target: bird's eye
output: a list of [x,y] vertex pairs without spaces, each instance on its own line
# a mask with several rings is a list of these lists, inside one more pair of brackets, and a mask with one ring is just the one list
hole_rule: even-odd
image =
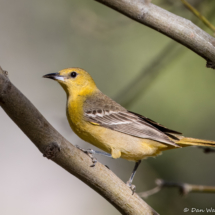
[[71,77],[74,78],[77,76],[77,73],[73,71],[72,73],[71,71]]

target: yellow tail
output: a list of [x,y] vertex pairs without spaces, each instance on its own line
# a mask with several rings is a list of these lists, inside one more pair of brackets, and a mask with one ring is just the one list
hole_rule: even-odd
[[175,142],[182,147],[191,146],[196,146],[211,147],[215,147],[215,141],[208,140],[198,139],[186,137],[183,137],[179,142]]

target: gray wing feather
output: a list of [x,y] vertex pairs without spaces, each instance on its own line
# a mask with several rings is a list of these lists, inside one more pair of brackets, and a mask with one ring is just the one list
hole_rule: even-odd
[[[142,116],[128,111],[120,105],[105,95],[98,91],[96,95],[87,98],[84,104],[84,112],[86,121],[96,123],[106,128],[144,139],[149,139],[164,143],[170,145],[179,146],[173,142],[168,136],[168,132],[172,131],[157,123]],[[167,133],[165,135],[165,128]]]
[[137,137],[145,139],[150,139],[158,141],[167,144],[177,146],[174,142],[169,139],[167,135],[160,131],[159,130],[148,123],[140,119],[136,116],[131,113],[127,112],[119,112],[109,111],[109,112],[102,110],[96,110],[92,111],[88,111],[88,113],[85,113],[85,118],[86,116],[87,121],[96,123],[100,125],[109,129],[113,130],[127,134]]

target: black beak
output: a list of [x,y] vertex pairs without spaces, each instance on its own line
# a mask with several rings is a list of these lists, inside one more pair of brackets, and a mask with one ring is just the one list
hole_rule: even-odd
[[55,80],[58,75],[59,77],[59,74],[57,73],[49,73],[51,74],[47,74],[43,76],[43,78],[47,78],[54,79]]

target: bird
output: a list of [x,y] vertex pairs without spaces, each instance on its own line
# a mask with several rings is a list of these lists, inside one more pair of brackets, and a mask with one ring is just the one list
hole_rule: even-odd
[[120,158],[135,162],[135,166],[129,179],[126,183],[134,193],[136,187],[132,184],[136,171],[142,160],[148,157],[154,157],[166,150],[190,146],[215,147],[215,141],[192,138],[183,136],[182,133],[168,128],[148,118],[136,113],[129,111],[113,100],[101,92],[97,87],[93,79],[88,72],[80,68],[74,67],[70,68],[64,69],[56,73],[45,74],[43,77],[55,80],[60,84],[65,91],[67,96],[66,111],[67,118],[72,129],[80,138],[104,151],[104,152],[92,150],[82,150],[91,156],[93,162],[97,163],[92,154],[100,154],[117,159]]

